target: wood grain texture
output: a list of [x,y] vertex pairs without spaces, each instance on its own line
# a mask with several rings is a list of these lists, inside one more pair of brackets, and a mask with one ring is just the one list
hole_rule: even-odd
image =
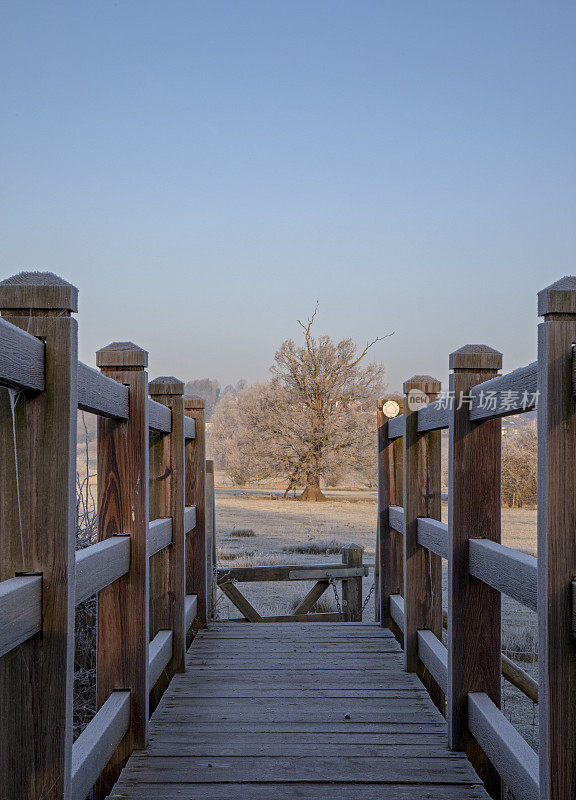
[[155,400],[149,399],[148,402],[149,428],[154,431],[161,433],[170,433],[172,425],[170,409]]
[[476,539],[472,538],[469,542],[469,567],[470,573],[490,586],[523,604],[533,611],[537,611],[537,559],[532,556],[504,546],[498,543],[483,539]]
[[571,586],[576,570],[576,407],[572,394],[573,346],[576,339],[576,317],[574,306],[576,295],[576,278],[565,278],[563,290],[555,284],[539,294],[539,312],[547,314],[538,331],[538,388],[540,392],[538,415],[538,596],[539,622],[539,716],[540,800],[567,800],[576,796],[576,728],[572,715],[567,710],[576,708],[576,652],[571,626],[572,609]]
[[160,630],[151,641],[149,647],[149,683],[150,687],[154,687],[161,675],[168,667],[173,655],[173,632],[170,630]]
[[419,517],[439,520],[441,516],[441,433],[436,430],[421,434],[418,429],[419,407],[410,401],[415,393],[422,399],[434,403],[441,389],[441,382],[429,376],[415,376],[404,383],[405,402],[405,422],[403,467],[404,471],[403,487],[404,545],[404,654],[406,671],[418,673],[437,707],[443,711],[445,706],[444,694],[419,659],[418,634],[419,630],[430,630],[439,639],[442,635],[442,569],[441,558],[433,551],[421,545],[419,539]]
[[149,383],[149,392],[156,403],[166,408],[171,414],[171,431],[167,434],[150,436],[152,443],[149,450],[150,515],[154,517],[169,517],[171,525],[170,543],[150,558],[150,611],[149,634],[152,641],[159,632],[172,631],[169,662],[158,673],[159,681],[150,682],[150,710],[153,712],[169,682],[175,673],[183,671],[186,646],[185,599],[185,502],[184,417],[183,382],[170,376],[157,378]]
[[36,391],[43,391],[45,387],[44,372],[44,343],[28,333],[5,319],[0,319],[0,385],[3,386]]
[[[382,628],[374,625],[261,625],[228,623],[207,631],[200,631],[187,655],[187,673],[175,677],[152,721],[150,746],[145,754],[133,754],[110,799],[225,797],[259,798],[341,797],[350,799],[439,800],[487,800],[487,795],[464,755],[446,750],[443,720],[415,677],[404,672],[399,644]],[[317,650],[328,629],[337,640],[352,640],[356,647],[341,655],[341,669],[331,669],[325,653]],[[246,667],[224,666],[226,651],[235,644],[246,649]],[[366,662],[372,665],[368,674],[379,674],[389,687],[365,690]],[[259,652],[250,652],[251,641],[269,645],[267,664]],[[284,659],[287,636],[293,650],[293,660],[305,666],[296,669]],[[384,653],[362,649],[365,642],[382,641]]]
[[165,548],[172,544],[172,517],[162,517],[153,520],[149,523],[148,540],[148,550],[149,558],[151,558]]
[[184,513],[184,519],[185,533],[187,534],[194,530],[196,526],[196,506],[186,506]]
[[449,555],[449,546],[448,525],[436,519],[419,518],[417,522],[418,536],[418,541],[421,546],[430,550],[442,558],[448,559]]
[[534,409],[537,396],[537,371],[538,361],[504,375],[493,378],[476,386],[471,390],[470,419],[475,421],[508,416],[512,414],[524,413]]
[[185,506],[196,506],[196,526],[186,538],[186,562],[185,566],[186,582],[186,593],[197,595],[197,617],[188,633],[187,644],[191,641],[192,632],[204,626],[207,620],[207,588],[206,517],[206,488],[206,454],[204,404],[201,398],[184,396],[185,415],[195,421],[195,439],[186,441],[185,450]]
[[430,402],[418,411],[418,418],[417,429],[419,433],[423,433],[431,431],[446,429],[449,425],[449,412],[446,403],[440,399]]
[[113,754],[128,729],[130,717],[130,693],[125,691],[114,691],[73,744],[70,800],[84,800]]
[[96,788],[96,798],[107,797],[131,751],[146,746],[148,725],[148,653],[149,631],[148,621],[149,587],[148,529],[149,517],[148,442],[148,381],[144,367],[147,362],[146,352],[128,342],[129,349],[105,349],[97,352],[97,363],[104,364],[103,373],[130,388],[130,418],[125,422],[98,417],[98,540],[104,540],[121,532],[131,535],[131,561],[129,573],[101,591],[98,596],[98,649],[97,653],[98,687],[98,706],[102,707],[113,691],[129,690],[131,694],[130,724],[127,732],[104,770]]
[[34,576],[17,577],[5,580],[0,583],[0,658],[7,653],[41,631],[42,625],[42,578],[39,574]]
[[420,630],[418,633],[418,646],[419,658],[445,694],[447,691],[447,675],[448,669],[447,662],[448,658],[447,654],[447,650],[439,639],[429,630]]
[[[0,580],[12,579],[19,571],[42,573],[42,610],[43,636],[33,636],[4,656],[0,673],[0,707],[2,711],[2,745],[0,749],[0,798],[59,800],[69,794],[72,744],[73,647],[74,639],[74,554],[76,527],[77,324],[66,309],[44,309],[60,286],[31,286],[29,295],[31,303],[21,315],[12,303],[11,288],[3,282],[0,289],[0,308],[9,322],[44,340],[45,359],[44,391],[31,397],[20,396],[15,409],[16,444],[19,462],[22,539],[20,533],[11,411],[7,388],[0,391]],[[20,278],[35,281],[34,273]],[[26,293],[28,287],[18,286],[16,291]]]
[[378,428],[378,520],[377,524],[378,538],[377,556],[379,565],[379,620],[383,626],[390,627],[400,640],[402,633],[396,624],[390,610],[390,595],[403,592],[403,545],[401,535],[395,531],[390,510],[392,506],[402,506],[402,453],[403,443],[401,439],[395,442],[390,433],[390,421],[382,412],[382,401],[379,401]]
[[479,537],[500,543],[501,515],[500,489],[501,473],[501,421],[497,419],[476,423],[470,422],[466,399],[471,387],[494,376],[502,355],[485,346],[469,345],[450,355],[450,368],[454,370],[450,378],[450,389],[455,399],[451,413],[449,436],[449,532],[448,591],[448,687],[447,709],[449,745],[453,750],[467,750],[492,796],[501,797],[501,781],[496,771],[468,733],[468,692],[485,692],[499,707],[501,691],[500,593],[469,573],[469,539]]
[[75,576],[76,580],[75,593],[75,604],[77,605],[120,578],[130,570],[130,558],[131,544],[129,535],[119,534],[75,552]]
[[117,419],[127,419],[129,415],[129,391],[127,387],[105,376],[99,371],[79,362],[78,367],[78,409],[99,415]]
[[468,699],[468,713],[469,725],[473,735],[496,768],[507,786],[515,797],[525,800],[539,800],[539,777],[538,756],[530,747],[514,727],[485,693],[470,693]]
[[360,545],[349,544],[342,547],[342,561],[343,565],[350,570],[357,570],[362,573],[356,577],[348,577],[342,581],[342,605],[345,621],[350,622],[357,622],[362,620],[362,575],[364,572],[362,568],[362,559],[363,549]]
[[240,582],[257,582],[311,580],[318,580],[331,578],[342,579],[349,577],[368,576],[369,568],[358,563],[352,566],[343,563],[338,564],[300,565],[302,564],[247,567],[220,567],[217,571],[218,582],[224,579]]

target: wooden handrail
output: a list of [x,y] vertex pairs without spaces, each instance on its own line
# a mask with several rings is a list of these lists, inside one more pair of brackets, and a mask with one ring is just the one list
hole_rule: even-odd
[[44,367],[45,351],[44,343],[20,328],[4,319],[0,319],[0,386],[36,391],[44,391],[45,385]]

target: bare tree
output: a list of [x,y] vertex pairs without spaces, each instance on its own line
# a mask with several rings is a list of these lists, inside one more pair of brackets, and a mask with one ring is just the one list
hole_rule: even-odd
[[534,505],[536,501],[537,487],[537,435],[535,427],[527,425],[523,425],[504,437],[502,451],[502,504],[509,507],[521,507],[525,505]]

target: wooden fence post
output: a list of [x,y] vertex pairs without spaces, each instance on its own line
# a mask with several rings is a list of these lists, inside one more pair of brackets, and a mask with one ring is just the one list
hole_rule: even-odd
[[[362,576],[347,578],[342,581],[342,606],[345,622],[352,622],[361,621],[362,617]],[[342,549],[342,562],[346,567],[353,568],[358,568],[362,567],[362,560],[363,548],[355,544],[347,544]]]
[[576,795],[576,729],[572,712],[576,706],[576,647],[571,628],[572,608],[571,584],[576,575],[576,406],[573,395],[574,344],[576,340],[576,277],[565,277],[538,294],[538,313],[545,318],[539,326],[538,352],[538,600],[539,638],[539,728],[540,796],[542,800],[572,800]]
[[467,714],[468,692],[485,692],[499,708],[501,693],[501,593],[469,573],[469,538],[482,538],[500,543],[501,525],[501,419],[492,419],[478,423],[470,422],[470,387],[494,377],[502,365],[502,354],[484,345],[466,345],[450,355],[450,393],[453,403],[449,418],[449,537],[448,592],[448,693],[447,711],[449,747],[454,750],[466,750],[492,797],[501,797],[501,779],[468,731]]
[[418,630],[430,630],[442,641],[442,563],[440,557],[418,544],[418,517],[441,519],[441,431],[435,431],[422,434],[418,433],[418,410],[428,403],[436,399],[441,389],[441,383],[430,376],[415,376],[404,383],[405,409],[403,502],[405,523],[404,546],[404,647],[405,668],[409,672],[418,672],[436,705],[443,713],[444,709],[444,694],[433,679],[423,667],[418,656]]
[[194,396],[184,396],[185,414],[195,420],[195,439],[186,442],[185,455],[185,506],[196,505],[196,525],[189,535],[186,551],[186,594],[197,594],[197,615],[188,635],[188,644],[194,632],[205,625],[207,620],[207,583],[205,485],[206,464],[205,453],[205,428],[204,399]]
[[100,708],[114,690],[131,690],[130,727],[96,784],[96,797],[103,798],[107,796],[132,750],[146,748],[148,725],[148,652],[149,632],[148,497],[149,488],[148,467],[148,421],[147,352],[130,342],[112,344],[96,352],[96,361],[103,374],[130,387],[130,418],[124,422],[98,417],[97,469],[98,473],[98,538],[103,540],[117,534],[129,534],[131,538],[130,572],[98,593],[97,699]]
[[208,606],[208,619],[213,619],[216,606],[216,598],[217,586],[214,573],[216,562],[216,541],[215,536],[216,532],[215,509],[214,461],[210,460],[206,460],[206,531],[207,553],[207,574],[208,586],[207,590]]
[[[0,579],[5,581],[19,573],[42,573],[42,632],[3,656],[0,672],[0,713],[2,717],[2,738],[0,750],[0,797],[10,800],[61,800],[69,797],[71,770],[75,586],[76,487],[77,323],[70,314],[77,311],[78,289],[53,274],[28,272],[11,277],[0,284],[0,310],[4,318],[45,342],[45,391],[33,396],[19,396],[15,408],[15,442],[8,389],[0,391]],[[15,449],[18,461],[19,493],[16,478]]]
[[380,608],[379,619],[382,626],[391,629],[397,638],[401,639],[403,635],[390,614],[390,594],[403,594],[403,549],[402,536],[389,526],[389,505],[402,505],[403,480],[402,469],[402,453],[403,443],[402,439],[396,441],[388,437],[389,418],[382,411],[384,400],[378,400],[378,530],[379,544],[377,548],[377,555],[379,562],[379,594]]
[[183,398],[184,384],[175,377],[159,377],[149,383],[149,393],[153,399],[171,409],[171,432],[167,434],[153,434],[150,450],[150,518],[172,517],[172,543],[154,555],[150,560],[150,641],[161,630],[172,630],[172,656],[155,689],[151,686],[151,712],[157,704],[163,692],[175,673],[185,671],[185,545],[184,522],[184,483],[185,477],[184,454],[184,407]]

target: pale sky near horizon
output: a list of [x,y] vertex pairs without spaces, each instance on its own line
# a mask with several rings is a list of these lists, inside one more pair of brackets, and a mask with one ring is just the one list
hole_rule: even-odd
[[470,341],[503,349],[505,371],[532,361],[536,352],[536,292],[563,275],[576,273],[576,46],[576,3],[517,0],[395,0],[67,0],[3,0],[0,33],[0,277],[25,269],[49,269],[80,287],[80,356],[94,364],[94,350],[113,340],[130,339],[150,350],[150,376],[216,377],[223,383],[266,378],[275,349],[285,337],[298,337],[296,318],[310,314],[319,299],[318,332],[364,340],[395,330],[395,335],[374,347],[374,356],[386,364],[391,390],[415,373],[431,373],[445,380],[449,352]]

